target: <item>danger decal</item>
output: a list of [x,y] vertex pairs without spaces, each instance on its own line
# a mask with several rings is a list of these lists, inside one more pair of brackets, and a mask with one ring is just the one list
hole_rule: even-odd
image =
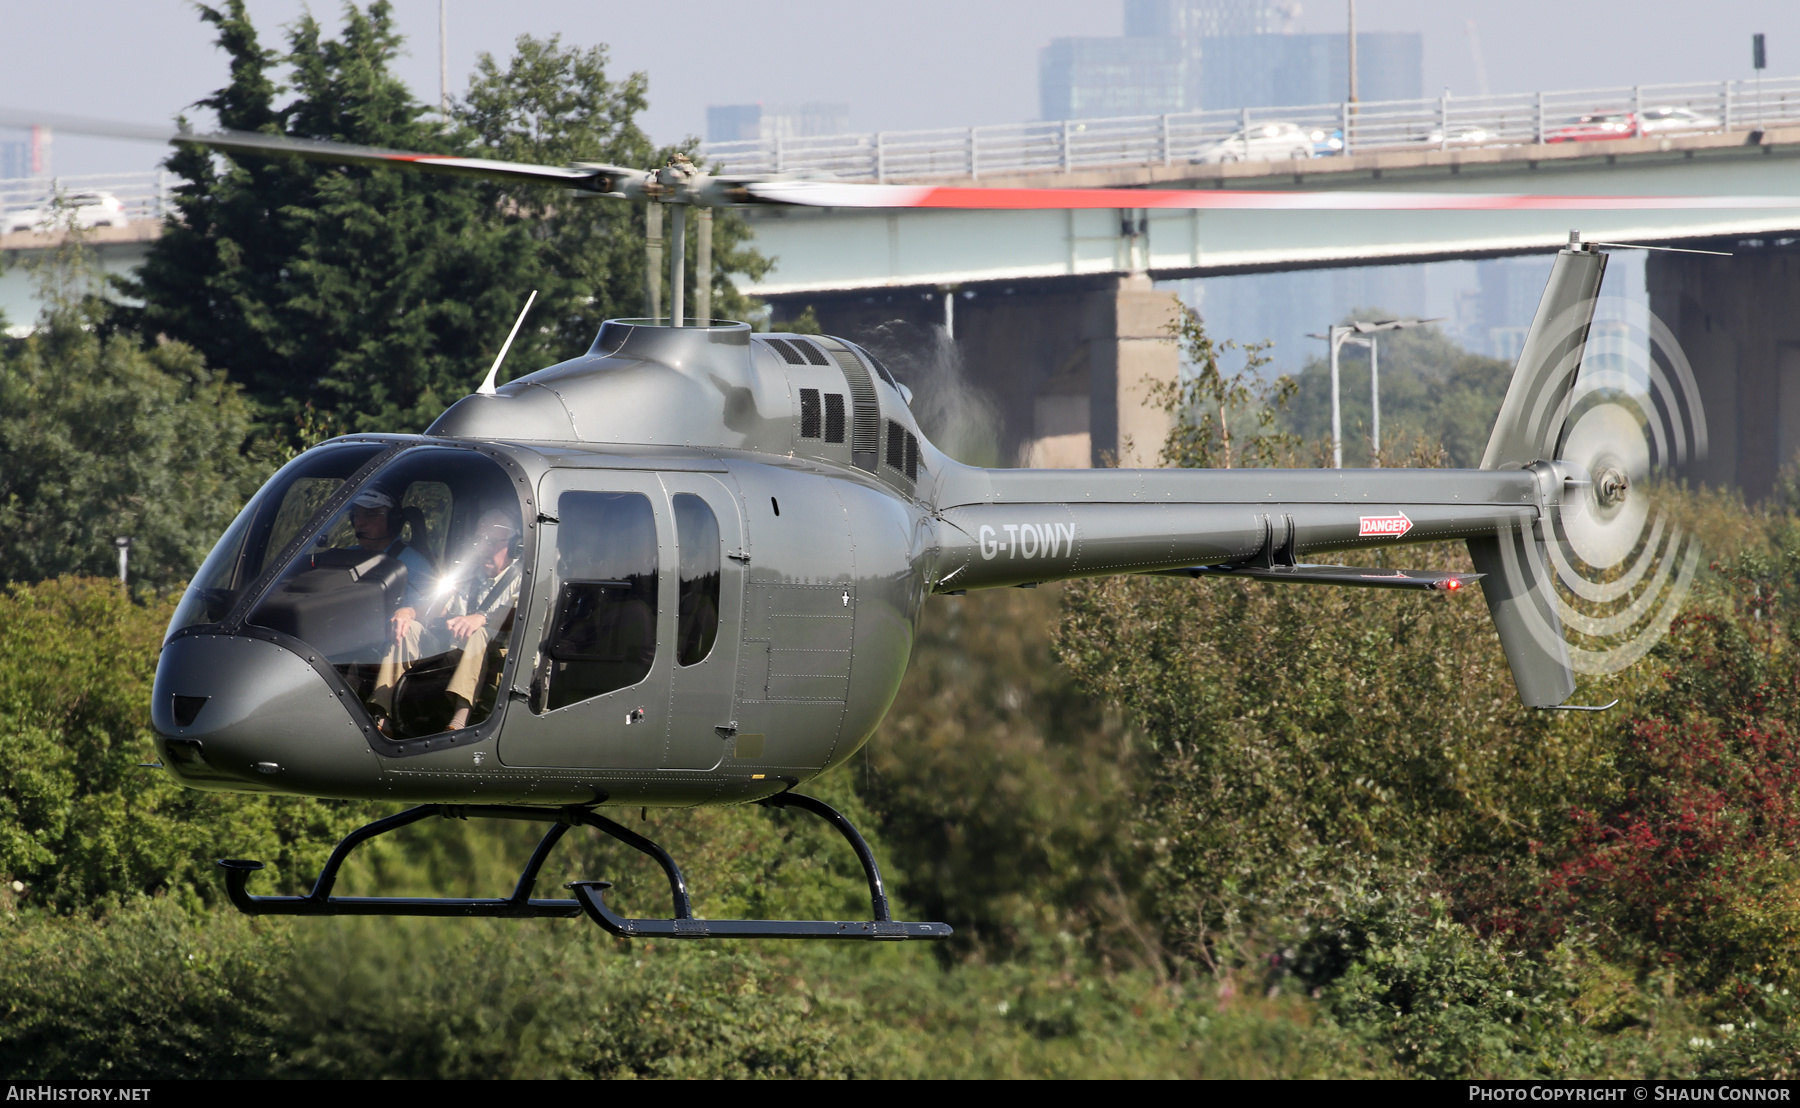
[[1359,537],[1396,538],[1404,535],[1413,528],[1413,522],[1402,511],[1395,514],[1383,516],[1363,516],[1359,518]]

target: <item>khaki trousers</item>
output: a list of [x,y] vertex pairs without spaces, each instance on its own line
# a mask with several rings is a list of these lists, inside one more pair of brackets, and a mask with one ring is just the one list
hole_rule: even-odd
[[487,629],[483,627],[472,631],[463,645],[462,652],[446,690],[448,695],[470,705],[474,704],[485,666],[490,639]]

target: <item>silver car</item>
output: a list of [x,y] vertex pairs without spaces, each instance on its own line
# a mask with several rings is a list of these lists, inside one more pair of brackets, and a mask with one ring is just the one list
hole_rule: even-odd
[[1272,122],[1252,125],[1203,147],[1191,160],[1198,164],[1218,164],[1243,161],[1262,161],[1310,158],[1314,155],[1315,144],[1311,133],[1290,122]]
[[0,233],[8,234],[23,231],[48,231],[60,227],[74,226],[83,229],[99,227],[125,227],[128,222],[128,215],[121,201],[107,191],[65,194],[60,207],[48,198],[31,208],[8,212],[0,224]]

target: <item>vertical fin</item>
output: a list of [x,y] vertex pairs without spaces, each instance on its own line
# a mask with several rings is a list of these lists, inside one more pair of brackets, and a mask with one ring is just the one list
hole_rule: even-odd
[[[1579,372],[1607,259],[1572,232],[1569,247],[1559,252],[1520,356],[1481,464],[1482,469],[1516,469],[1554,458],[1571,393]],[[1544,521],[1521,531],[1506,529],[1493,536],[1467,540],[1475,570],[1485,575],[1480,583],[1523,704],[1540,708],[1560,705],[1575,688],[1574,675],[1557,608],[1553,574],[1545,546]]]
[[1483,469],[1520,468],[1551,457],[1581,361],[1607,259],[1606,255],[1583,245],[1572,232],[1570,247],[1559,252],[1521,353],[1481,465]]
[[1521,703],[1541,709],[1562,704],[1576,686],[1570,659],[1557,612],[1549,562],[1542,549],[1542,540],[1532,533],[1507,530],[1495,536],[1469,539],[1467,543],[1475,571],[1484,574],[1480,584],[1512,673]]

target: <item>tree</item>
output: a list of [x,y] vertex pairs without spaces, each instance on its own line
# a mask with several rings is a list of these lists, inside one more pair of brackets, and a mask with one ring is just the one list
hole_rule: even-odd
[[[166,163],[190,183],[177,189],[177,209],[131,290],[145,306],[121,315],[127,327],[186,340],[243,385],[264,418],[285,422],[306,405],[339,416],[347,429],[419,430],[474,386],[532,288],[541,290],[533,321],[510,355],[514,366],[560,360],[586,350],[601,318],[641,312],[643,282],[642,213],[603,203],[580,203],[538,186],[505,186],[404,171],[328,166],[286,157],[225,157],[186,147]],[[509,68],[484,57],[469,97],[448,126],[433,120],[389,68],[401,45],[387,0],[345,8],[342,38],[327,40],[311,15],[296,22],[280,55],[261,46],[242,0],[199,11],[231,58],[231,82],[203,102],[226,127],[427,152],[566,160],[656,161],[656,154],[633,120],[645,101],[641,73],[616,83],[607,78],[603,48],[579,51],[525,37]],[[743,225],[726,219],[718,268],[723,290],[733,270],[755,272],[762,262],[742,248]],[[284,69],[295,97],[278,108],[277,71]]]
[[86,293],[98,282],[78,235],[74,235],[37,275],[46,310],[32,336],[0,345],[0,581],[29,581],[71,573],[115,574],[114,537],[131,536],[132,580],[157,589],[180,586],[276,460],[251,439],[252,413],[237,389],[190,347],[176,341],[140,346],[133,335],[107,334],[99,325],[103,307]]
[[[1478,466],[1512,373],[1506,362],[1465,351],[1434,326],[1378,334],[1383,442],[1392,444],[1420,439],[1443,446],[1452,467]],[[1368,439],[1372,426],[1369,383],[1369,362],[1367,348],[1345,345],[1340,356],[1340,400],[1346,465],[1367,465]],[[1282,421],[1285,428],[1310,442],[1329,437],[1331,401],[1328,358],[1309,359],[1298,378],[1296,394]],[[1378,309],[1357,309],[1345,319],[1391,319],[1391,314]]]
[[1177,382],[1153,382],[1148,400],[1177,417],[1160,456],[1164,465],[1188,468],[1227,468],[1289,464],[1300,443],[1299,436],[1277,430],[1278,417],[1293,399],[1298,385],[1285,375],[1265,383],[1257,371],[1268,362],[1269,341],[1244,345],[1244,367],[1230,376],[1220,366],[1220,354],[1239,347],[1233,340],[1215,341],[1206,332],[1203,321],[1194,310],[1176,298],[1177,317],[1167,326],[1192,372]]

